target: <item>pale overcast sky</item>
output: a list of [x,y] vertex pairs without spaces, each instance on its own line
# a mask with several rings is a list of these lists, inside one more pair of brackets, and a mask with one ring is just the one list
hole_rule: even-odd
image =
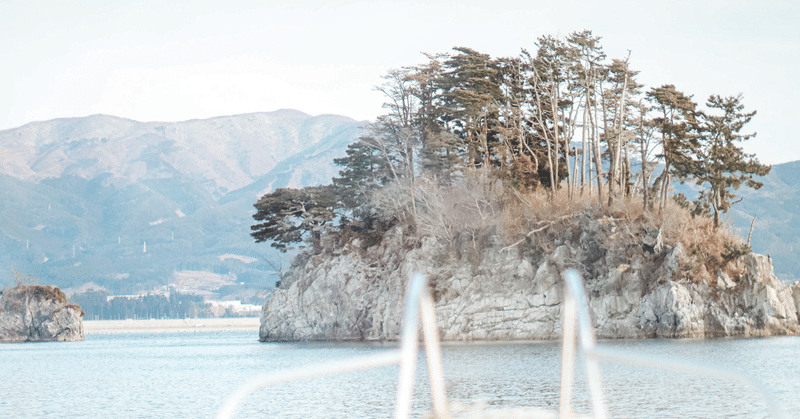
[[800,3],[792,0],[726,1],[512,1],[508,0],[274,1],[68,1],[0,0],[0,130],[34,121],[102,113],[144,121],[170,121],[291,108],[313,115],[331,113],[369,121],[381,113],[382,96],[373,90],[388,69],[423,63],[421,52],[446,52],[455,46],[465,46],[496,56],[517,56],[522,48],[533,50],[536,39],[544,34],[563,35],[588,28],[601,37],[608,57],[623,58],[631,49],[631,66],[640,71],[639,81],[650,87],[671,83],[703,104],[709,94],[734,95],[742,92],[747,109],[759,111],[750,128],[759,134],[745,146],[768,164],[800,159],[800,146],[794,126],[800,75]]

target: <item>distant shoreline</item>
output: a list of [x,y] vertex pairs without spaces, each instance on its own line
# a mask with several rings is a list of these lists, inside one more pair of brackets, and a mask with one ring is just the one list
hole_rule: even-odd
[[83,322],[85,334],[149,333],[176,332],[236,331],[245,330],[258,331],[261,320],[257,317],[235,317],[233,318],[204,318],[182,319],[108,320],[87,320]]

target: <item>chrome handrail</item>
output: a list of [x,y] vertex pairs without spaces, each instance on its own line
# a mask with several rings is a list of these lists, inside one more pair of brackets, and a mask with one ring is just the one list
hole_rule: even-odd
[[[423,274],[415,274],[409,282],[406,294],[400,350],[393,350],[378,354],[358,357],[306,367],[280,371],[255,377],[238,388],[223,404],[217,414],[216,419],[231,419],[241,403],[253,392],[260,388],[278,383],[391,365],[400,364],[395,410],[395,419],[407,419],[410,414],[417,357],[420,323],[422,327],[435,418],[451,418],[445,393],[441,352],[435,317],[434,303],[427,286],[427,280]],[[625,351],[598,347],[588,308],[588,303],[578,271],[569,269],[562,274],[565,282],[564,294],[561,381],[558,418],[576,418],[571,408],[575,373],[575,360],[579,351],[584,355],[594,418],[604,419],[608,416],[598,362],[602,359],[676,371],[711,376],[722,379],[733,379],[747,384],[759,391],[774,418],[786,418],[777,401],[761,382],[750,375],[662,357],[652,357],[633,354]]]
[[571,400],[574,369],[574,361],[576,354],[576,339],[580,350],[586,357],[587,374],[595,417],[604,419],[607,415],[597,361],[601,359],[628,363],[679,372],[710,376],[721,379],[732,379],[749,385],[758,391],[766,403],[772,416],[776,418],[785,418],[777,400],[757,378],[743,372],[734,372],[699,364],[659,357],[642,356],[621,350],[598,347],[588,311],[588,304],[581,279],[577,271],[571,269],[564,272],[563,277],[565,282],[564,321],[564,334],[562,352],[562,379],[559,418],[571,418]]
[[252,393],[260,388],[284,382],[392,365],[400,363],[400,369],[395,410],[395,419],[407,419],[410,414],[415,370],[418,353],[418,332],[421,321],[434,409],[437,418],[450,418],[445,392],[441,352],[435,318],[434,304],[428,288],[426,276],[416,273],[410,281],[407,289],[401,343],[401,350],[395,350],[375,355],[355,357],[343,360],[260,375],[249,380],[229,396],[218,411],[216,419],[232,419],[240,404]]
[[422,324],[434,410],[437,417],[445,418],[449,417],[444,387],[444,380],[441,353],[435,317],[435,310],[433,301],[427,286],[427,278],[419,273],[414,275],[407,290],[404,316],[403,329],[401,337],[402,359],[397,393],[395,419],[407,418],[410,413],[413,385],[418,349],[418,331],[420,320]]

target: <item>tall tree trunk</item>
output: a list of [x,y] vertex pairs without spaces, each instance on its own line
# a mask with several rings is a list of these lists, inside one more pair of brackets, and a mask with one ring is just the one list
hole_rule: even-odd
[[552,141],[550,138],[548,133],[545,133],[546,142],[547,146],[547,157],[549,166],[550,188],[551,201],[555,199],[556,182],[556,178],[554,170],[553,155],[553,150]]
[[645,110],[641,107],[641,102],[640,100],[639,117],[639,122],[638,131],[640,142],[641,166],[641,172],[640,170],[643,195],[643,204],[642,208],[644,212],[648,210],[649,192],[649,177],[647,165],[647,151],[648,153],[647,145],[648,141],[645,140],[644,121],[644,114]]
[[565,166],[567,173],[567,183],[566,181],[567,189],[568,198],[572,199],[572,175],[573,171],[571,167],[570,160],[570,154],[571,150],[570,143],[570,138],[565,137],[564,151],[565,157]]
[[[647,171],[646,150],[644,138],[642,138],[641,141],[641,147],[640,147],[642,159],[641,175],[642,177],[643,199],[643,212],[646,212],[648,208],[649,188],[648,176]],[[640,117],[640,127],[643,127],[643,122]]]
[[[588,121],[588,108],[589,104],[587,95],[584,105],[583,110],[582,137],[582,144],[581,167],[581,181],[580,179],[581,186],[580,191],[580,195],[582,195],[584,190],[584,186],[586,183],[586,162],[588,149],[587,148],[587,138],[586,134]],[[589,183],[590,190],[591,192],[591,180]],[[589,168],[589,175],[591,175],[591,168]]]
[[624,158],[624,162],[622,174],[622,180],[623,184],[622,193],[624,197],[629,196],[631,192],[629,185],[631,184],[630,179],[631,179],[630,158],[627,145],[626,143],[626,147],[623,148]]
[[410,190],[410,195],[412,206],[412,210],[415,220],[417,216],[417,211],[415,193],[415,184],[414,161],[414,152],[410,142],[406,142],[407,151],[406,149],[407,156],[408,174],[410,182],[409,186]]
[[665,165],[663,173],[664,174],[661,187],[660,196],[660,205],[659,209],[663,210],[666,204],[668,192],[670,181],[669,171],[671,162],[670,143],[671,138],[662,132],[662,145],[664,156],[664,163]]
[[607,150],[609,154],[609,170],[607,182],[610,188],[613,183],[613,178],[614,176],[613,169],[614,171],[612,154],[614,150],[612,146],[611,139],[609,135],[608,122],[608,112],[606,100],[604,92],[602,89],[602,81],[600,85],[601,87],[600,95],[602,106],[603,130],[603,135],[606,139],[607,146]]
[[573,195],[577,193],[578,189],[578,183],[580,172],[580,165],[579,154],[576,147],[572,146],[570,152],[574,153],[572,183],[572,191]]
[[597,121],[597,104],[595,101],[594,106],[594,111],[592,121],[592,134],[594,149],[595,168],[598,193],[598,201],[601,205],[603,201],[602,186],[602,179],[603,175],[602,162],[602,158],[600,153],[598,128]]
[[670,163],[667,159],[665,162],[665,167],[661,177],[662,181],[660,193],[660,204],[659,209],[663,210],[666,204],[668,192],[668,188],[670,183],[669,166]]
[[623,123],[626,109],[625,102],[625,98],[628,81],[627,73],[626,71],[623,84],[623,88],[620,97],[617,108],[618,117],[616,122],[617,126],[617,139],[614,145],[613,162],[611,164],[613,168],[609,174],[609,196],[608,203],[609,207],[613,203],[613,199],[617,192],[620,188],[615,184],[620,182],[622,178],[621,173],[621,158],[623,135]]
[[559,131],[558,94],[558,87],[556,84],[556,91],[551,100],[551,108],[554,121],[554,154],[553,158],[554,166],[553,170],[556,184],[553,184],[554,192],[560,186],[559,165],[559,150],[560,146],[559,135]]

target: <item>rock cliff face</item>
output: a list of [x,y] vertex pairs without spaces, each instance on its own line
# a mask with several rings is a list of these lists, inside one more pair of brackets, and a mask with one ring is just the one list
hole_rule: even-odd
[[508,248],[493,231],[461,235],[452,243],[443,244],[430,237],[415,242],[397,230],[389,231],[380,244],[362,251],[355,243],[333,254],[315,255],[297,269],[264,306],[259,337],[263,341],[331,340],[390,340],[399,338],[405,283],[415,271],[426,274],[433,289],[438,325],[443,340],[502,340],[557,339],[561,337],[563,290],[561,271],[569,267],[578,269],[583,277],[598,338],[710,337],[715,336],[763,336],[799,333],[800,283],[785,285],[774,276],[770,260],[764,256],[750,253],[729,264],[725,271],[705,275],[717,281],[696,281],[688,270],[691,260],[682,246],[654,245],[647,238],[653,233],[644,231],[626,242],[617,239],[612,220],[580,220],[580,228],[547,246],[532,246],[528,241]]
[[66,298],[62,291],[56,287],[32,285],[20,285],[14,288],[5,290],[0,297],[0,342],[72,341],[84,340],[83,312],[79,307],[67,304]]

